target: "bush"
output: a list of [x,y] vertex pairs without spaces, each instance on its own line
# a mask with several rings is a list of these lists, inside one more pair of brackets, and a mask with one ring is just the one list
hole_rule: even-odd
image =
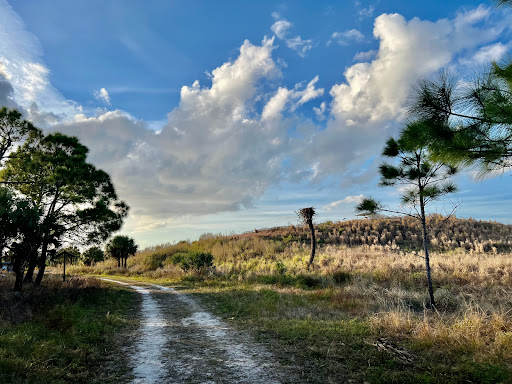
[[154,254],[147,255],[144,261],[145,266],[148,270],[153,271],[163,266],[163,262],[167,256],[164,254],[152,253]]
[[213,264],[213,257],[211,253],[191,251],[187,252],[179,252],[170,257],[171,264],[178,265],[185,271],[193,270],[198,272],[204,269],[210,268]]
[[336,284],[343,284],[349,281],[351,276],[350,275],[348,272],[337,270],[339,271],[335,271],[332,275],[332,277]]

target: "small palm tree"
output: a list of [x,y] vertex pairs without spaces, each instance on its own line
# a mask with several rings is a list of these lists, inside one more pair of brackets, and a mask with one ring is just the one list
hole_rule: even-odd
[[310,257],[307,268],[309,269],[313,262],[315,254],[316,248],[315,230],[313,223],[313,218],[316,214],[314,207],[309,207],[307,208],[303,208],[296,212],[302,222],[306,225],[308,225],[311,232],[311,252]]

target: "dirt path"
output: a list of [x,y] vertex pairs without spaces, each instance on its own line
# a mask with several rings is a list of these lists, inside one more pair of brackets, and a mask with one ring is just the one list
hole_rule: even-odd
[[219,318],[205,311],[198,302],[191,297],[172,288],[155,285],[137,285],[117,280],[104,278],[103,280],[128,286],[142,294],[141,319],[141,326],[134,338],[131,360],[134,378],[132,383],[197,383],[212,384],[233,383],[270,384],[283,382],[280,372],[280,368],[273,356],[261,346],[252,341],[248,334],[231,328]]

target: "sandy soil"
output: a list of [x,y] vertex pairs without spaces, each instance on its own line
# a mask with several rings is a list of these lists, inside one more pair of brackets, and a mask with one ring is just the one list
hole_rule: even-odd
[[140,315],[141,326],[133,338],[133,346],[129,352],[134,377],[132,383],[197,383],[210,384],[233,383],[270,384],[290,381],[285,379],[281,369],[275,358],[262,346],[255,343],[247,333],[233,329],[217,317],[208,312],[193,298],[172,288],[155,285],[142,285],[104,278],[103,280],[128,286],[143,295]]

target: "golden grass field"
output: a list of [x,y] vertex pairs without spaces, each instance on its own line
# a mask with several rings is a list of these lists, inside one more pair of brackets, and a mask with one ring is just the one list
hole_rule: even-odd
[[[367,221],[320,224],[319,246],[312,271],[305,269],[310,249],[306,231],[299,227],[278,228],[243,235],[227,236],[204,235],[200,240],[149,248],[128,259],[128,269],[119,270],[114,260],[108,260],[91,267],[72,266],[70,273],[117,274],[139,279],[156,280],[186,289],[199,297],[218,314],[240,326],[258,330],[264,340],[279,350],[289,351],[282,364],[302,364],[304,382],[393,382],[491,383],[512,382],[512,255],[508,250],[512,243],[511,226],[454,219],[432,237],[435,251],[431,256],[432,274],[438,306],[435,310],[429,310],[423,259],[411,241],[406,252],[394,242],[374,239],[397,238],[396,231],[413,232],[410,228],[390,230],[397,222]],[[175,255],[193,251],[211,253],[214,267],[186,273],[174,261]],[[349,238],[358,230],[366,245],[348,246],[334,236]],[[485,227],[490,236],[485,237],[478,232],[478,226]],[[461,233],[469,227],[474,228],[464,237]],[[350,227],[352,232],[339,230]]]

